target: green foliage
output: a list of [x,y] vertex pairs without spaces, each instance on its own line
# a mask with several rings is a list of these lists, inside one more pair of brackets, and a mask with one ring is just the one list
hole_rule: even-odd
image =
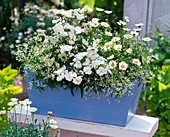
[[[0,70],[0,111],[4,106],[7,112],[9,106],[7,105],[10,101],[10,100],[13,96],[14,95],[19,93],[22,91],[20,91],[22,87],[18,86],[17,88],[14,88],[14,84],[12,83],[14,80],[17,74],[17,70],[13,69],[11,69],[11,65],[9,65],[9,66],[5,68],[2,70]],[[2,117],[0,117],[0,127],[1,127],[3,122],[2,121]]]
[[168,32],[166,31],[160,31],[156,25],[157,31],[155,32],[150,32],[156,34],[156,37],[151,38],[156,41],[156,45],[152,48],[153,50],[153,60],[150,65],[154,75],[151,80],[147,82],[147,88],[143,91],[141,95],[141,99],[146,102],[147,106],[145,106],[143,102],[140,101],[138,107],[147,107],[147,111],[148,115],[154,116],[159,118],[160,121],[158,130],[155,135],[155,137],[166,137],[170,136],[170,48],[170,43],[168,42],[168,38],[169,34],[165,35],[162,34],[162,32]]

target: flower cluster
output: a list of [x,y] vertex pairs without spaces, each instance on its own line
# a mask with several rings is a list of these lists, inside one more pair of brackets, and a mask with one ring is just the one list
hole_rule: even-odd
[[[142,80],[146,70],[148,58],[147,53],[147,45],[146,41],[150,41],[150,38],[141,38],[140,34],[142,23],[136,24],[137,28],[131,31],[126,26],[130,19],[126,16],[124,21],[119,20],[118,25],[120,25],[120,34],[112,33],[112,29],[109,24],[109,22],[100,22],[100,19],[96,18],[88,19],[87,14],[93,10],[86,6],[82,9],[60,10],[54,10],[55,18],[52,22],[54,23],[53,32],[52,34],[48,35],[45,30],[38,30],[35,34],[35,36],[29,39],[29,42],[18,46],[17,59],[25,64],[30,71],[35,75],[37,79],[45,79],[38,86],[43,86],[47,85],[51,87],[58,85],[65,87],[69,87],[72,89],[75,87],[80,87],[82,91],[85,95],[89,95],[95,92],[95,93],[104,92],[106,96],[121,96],[128,92],[132,85],[131,81],[136,80],[134,79]],[[111,12],[105,10],[97,9],[99,11]]]

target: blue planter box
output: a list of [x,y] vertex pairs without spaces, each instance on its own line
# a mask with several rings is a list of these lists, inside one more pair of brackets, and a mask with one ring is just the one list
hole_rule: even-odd
[[[122,126],[126,126],[129,121],[131,120],[135,113],[139,98],[141,90],[143,85],[141,83],[133,81],[135,84],[132,89],[133,96],[128,96],[128,94],[127,94],[123,97],[119,99],[121,103],[118,103],[116,98],[112,98],[110,105],[107,101],[105,97],[101,96],[101,98],[99,99],[92,99],[88,100],[84,99],[81,98],[80,91],[75,92],[75,96],[72,96],[72,95],[69,89],[64,90],[62,86],[57,89],[51,89],[47,87],[46,87],[44,91],[40,92],[39,91],[39,90],[32,86],[32,90],[28,89],[28,94],[29,98],[33,103],[30,105],[38,108],[37,114],[43,114],[47,115],[48,110],[53,112],[53,116],[55,116],[74,119],[81,120],[110,124]],[[29,71],[28,70],[29,80],[26,75],[26,82],[27,86],[29,86],[29,82],[33,77]]]

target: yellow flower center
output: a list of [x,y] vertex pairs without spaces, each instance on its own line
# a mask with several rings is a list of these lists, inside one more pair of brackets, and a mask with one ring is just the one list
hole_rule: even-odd
[[109,35],[109,33],[106,34]]
[[110,43],[110,47],[113,47],[115,45],[111,44]]
[[97,41],[94,43],[98,44],[100,42]]
[[52,129],[55,129],[55,127],[52,127]]
[[131,50],[128,51],[131,52]]
[[127,38],[130,38],[130,35],[127,35]]
[[114,65],[114,63],[111,63],[112,68]]
[[110,46],[107,44],[106,47],[107,48]]
[[118,47],[117,50],[120,50],[122,48]]
[[107,24],[104,23],[103,25],[105,26]]
[[54,124],[54,121],[51,121],[51,124]]
[[125,65],[121,65],[122,70],[124,67],[125,69]]
[[138,64],[138,61],[133,61],[137,64]]
[[145,41],[148,41],[148,39],[145,39]]
[[96,20],[93,21],[96,22]]

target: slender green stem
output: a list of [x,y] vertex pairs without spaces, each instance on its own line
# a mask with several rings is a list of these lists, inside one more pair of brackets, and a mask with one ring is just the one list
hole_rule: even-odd
[[19,123],[20,123],[22,111],[22,104],[21,106],[20,112]]
[[24,128],[25,126],[26,121],[28,114],[28,104],[27,106],[27,110],[25,119],[24,124]]

